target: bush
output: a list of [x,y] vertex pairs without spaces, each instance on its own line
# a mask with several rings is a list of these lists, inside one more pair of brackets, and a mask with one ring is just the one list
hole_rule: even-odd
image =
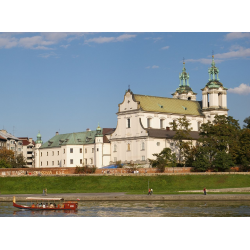
[[80,167],[81,166],[76,166],[75,173],[76,174],[92,174],[96,172],[96,167],[94,166],[90,166],[92,167],[88,166],[84,166]]

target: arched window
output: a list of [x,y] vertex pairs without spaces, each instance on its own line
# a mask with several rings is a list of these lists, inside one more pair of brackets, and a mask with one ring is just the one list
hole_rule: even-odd
[[151,118],[147,118],[147,127],[150,128],[151,126]]
[[145,150],[145,143],[143,141],[141,144],[141,150]]
[[130,143],[128,143],[127,146],[127,150],[130,151]]
[[164,127],[164,119],[160,119],[160,128],[163,129]]
[[118,145],[114,144],[114,152],[118,151],[117,150],[117,146]]

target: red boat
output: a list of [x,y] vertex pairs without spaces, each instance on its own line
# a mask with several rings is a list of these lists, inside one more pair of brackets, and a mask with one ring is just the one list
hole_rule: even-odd
[[76,210],[78,206],[78,202],[76,201],[64,201],[64,199],[62,198],[51,198],[31,197],[27,197],[26,199],[29,204],[27,205],[20,205],[16,203],[16,200],[14,195],[13,200],[13,206],[20,209],[39,210]]

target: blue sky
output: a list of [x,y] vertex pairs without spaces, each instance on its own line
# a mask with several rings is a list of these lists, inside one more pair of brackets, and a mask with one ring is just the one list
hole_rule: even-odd
[[178,76],[182,69],[183,57],[186,63],[186,69],[190,76],[190,85],[197,94],[197,100],[201,100],[201,90],[208,81],[208,69],[211,64],[211,56],[214,51],[216,65],[220,71],[219,77],[224,86],[228,89],[228,102],[229,114],[239,121],[243,126],[243,120],[250,115],[249,109],[250,103],[249,69],[250,63],[250,33],[190,32],[118,32],[106,33],[102,32],[86,33],[17,33],[0,33],[0,69],[1,95],[0,101],[1,109],[0,127],[17,136],[27,136],[35,139],[39,129],[44,142],[54,136],[55,132],[66,133],[84,131],[88,128],[95,129],[99,122],[101,127],[116,127],[118,106],[123,100],[123,96],[129,85],[132,91],[137,94],[170,97],[178,86],[179,82]]

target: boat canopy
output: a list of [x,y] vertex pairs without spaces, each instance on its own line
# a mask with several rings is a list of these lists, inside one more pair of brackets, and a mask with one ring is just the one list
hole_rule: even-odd
[[27,197],[26,200],[31,200],[36,201],[40,200],[41,201],[52,201],[50,200],[57,201],[62,201],[65,199],[61,198],[48,198],[34,197]]

